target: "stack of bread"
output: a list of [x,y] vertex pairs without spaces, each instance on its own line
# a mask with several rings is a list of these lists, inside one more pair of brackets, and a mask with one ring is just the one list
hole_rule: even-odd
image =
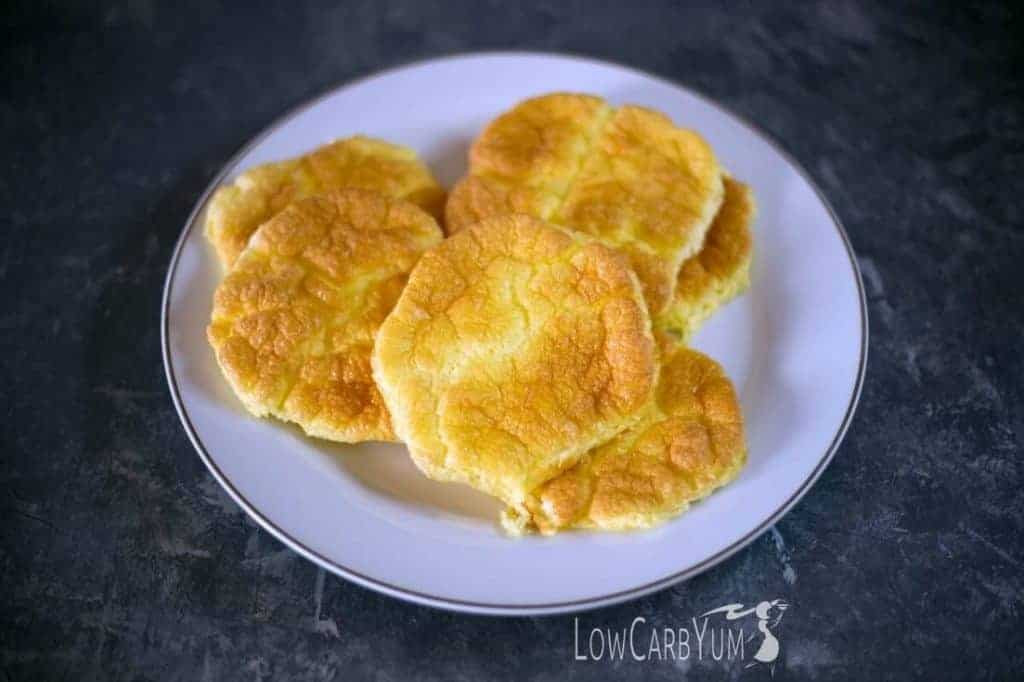
[[471,146],[468,172],[448,195],[411,150],[361,136],[338,141],[296,159],[254,168],[216,192],[207,210],[206,232],[227,272],[216,292],[208,337],[226,378],[249,412],[296,423],[312,436],[345,442],[396,440],[404,442],[418,468],[431,479],[464,483],[500,499],[506,505],[500,521],[511,534],[586,528],[620,530],[652,527],[735,478],[746,458],[742,415],[733,385],[715,361],[685,344],[706,317],[749,285],[754,201],[749,187],[727,175],[706,141],[657,112],[637,106],[613,107],[596,96],[558,93],[526,100],[488,124]]

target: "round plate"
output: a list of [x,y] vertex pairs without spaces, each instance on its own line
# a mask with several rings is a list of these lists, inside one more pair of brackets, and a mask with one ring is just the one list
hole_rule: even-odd
[[[862,285],[850,244],[833,212],[802,169],[762,133],[703,96],[671,82],[616,65],[567,56],[501,53],[450,57],[405,66],[341,87],[289,112],[242,149],[215,178],[188,220],[172,257],[165,288],[162,313],[163,355],[172,396],[188,435],[217,481],[258,523],[295,551],[349,580],[396,597],[452,610],[496,614],[543,614],[591,608],[641,596],[697,574],[739,550],[776,522],[812,485],[834,453],[850,421],[860,391],[866,359],[867,323]],[[498,503],[466,487],[429,481],[416,470],[403,446],[375,443],[349,447],[304,437],[296,427],[249,417],[220,374],[205,334],[220,269],[203,235],[204,207],[212,189],[252,165],[297,155],[334,138],[363,133],[413,147],[448,187],[464,172],[467,146],[487,121],[524,98],[554,90],[596,93],[614,102],[652,106],[706,137],[730,173],[752,186],[759,204],[750,292],[719,311],[696,336],[694,345],[721,362],[739,390],[746,421],[750,461],[737,480],[676,519],[651,531],[623,534],[577,532],[551,537],[509,538],[498,528]]]

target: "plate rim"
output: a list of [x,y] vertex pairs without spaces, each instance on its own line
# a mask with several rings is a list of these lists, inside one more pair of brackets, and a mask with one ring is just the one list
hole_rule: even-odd
[[[805,496],[833,459],[849,428],[861,395],[867,366],[869,339],[869,324],[863,279],[853,246],[839,216],[809,172],[767,131],[700,90],[645,70],[608,60],[568,52],[483,50],[412,59],[334,84],[321,92],[290,107],[243,144],[221,167],[198,198],[176,241],[165,278],[161,302],[160,325],[161,351],[168,388],[176,411],[189,440],[213,477],[243,511],[261,527],[292,550],[320,567],[361,586],[408,602],[450,611],[501,616],[529,616],[571,613],[594,609],[643,597],[694,577],[731,557],[768,531]],[[462,600],[425,593],[395,585],[351,569],[306,546],[268,518],[246,499],[221,470],[207,450],[193,425],[180,395],[170,350],[168,323],[171,290],[182,250],[210,196],[246,154],[295,117],[344,89],[364,81],[412,67],[482,57],[525,58],[553,58],[624,70],[684,91],[719,111],[763,140],[791,165],[811,188],[826,210],[843,244],[852,269],[858,294],[861,332],[857,375],[844,416],[829,446],[813,470],[783,504],[753,529],[724,549],[683,570],[639,586],[599,596],[560,602],[509,604]]]

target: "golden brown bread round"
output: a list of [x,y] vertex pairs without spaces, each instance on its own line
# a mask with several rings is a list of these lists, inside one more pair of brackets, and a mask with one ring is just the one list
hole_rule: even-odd
[[696,133],[675,127],[671,120],[657,112],[637,106],[612,107],[598,97],[559,93],[526,100],[490,123],[471,147],[469,174],[454,187],[445,208],[446,230],[451,235],[487,216],[513,212],[525,213],[587,233],[625,253],[638,276],[652,315],[659,316],[671,300],[680,264],[699,250],[709,225],[723,198],[721,170],[709,145]]
[[676,289],[672,302],[658,321],[658,326],[670,329],[687,339],[719,307],[748,288],[750,280],[750,268],[753,246],[751,226],[756,214],[756,204],[749,186],[726,176],[724,201],[709,230],[702,250],[683,264],[678,275]]
[[242,402],[256,416],[270,415],[299,424],[308,434],[344,442],[394,439],[389,417],[372,377],[370,357],[377,329],[400,295],[408,273],[424,250],[440,242],[443,236],[435,220],[416,206],[365,190],[344,189],[294,202],[258,229],[216,291],[208,337],[223,373]]
[[505,528],[514,534],[536,529],[547,535],[570,528],[594,528],[616,530],[647,528],[681,513],[692,503],[735,478],[746,460],[742,415],[734,388],[718,364],[698,351],[680,347],[668,351],[656,393],[656,400],[639,423],[588,453],[571,469],[538,487],[527,499],[524,514],[521,507],[508,509],[502,517]]
[[407,445],[417,466],[432,479],[464,482],[517,507],[536,486],[574,464],[582,453],[632,425],[651,401],[658,371],[650,322],[636,278],[620,254],[593,240],[522,214],[490,217],[426,252],[415,267],[396,306],[379,330],[373,356],[374,374],[392,416],[396,433]]
[[242,251],[258,227],[292,202],[337,188],[350,187],[379,191],[390,197],[410,201],[440,219],[446,193],[411,149],[363,136],[356,136],[330,143],[294,159],[261,165],[244,172],[233,183],[219,187],[208,204],[205,231],[224,267],[228,268]]

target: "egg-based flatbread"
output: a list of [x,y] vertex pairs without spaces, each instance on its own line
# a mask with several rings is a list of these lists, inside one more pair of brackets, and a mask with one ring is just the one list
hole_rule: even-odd
[[493,217],[462,231],[424,254],[414,269],[398,302],[379,330],[373,357],[374,374],[391,414],[396,434],[406,443],[417,466],[432,479],[464,482],[517,508],[533,488],[575,464],[582,454],[634,424],[652,402],[658,367],[649,318],[637,280],[622,255],[586,236],[519,214]]
[[291,202],[338,188],[351,187],[378,191],[390,197],[410,201],[439,219],[443,210],[445,193],[431,173],[411,149],[368,137],[356,136],[330,143],[297,158],[261,165],[244,172],[230,184],[219,187],[208,204],[205,231],[224,267],[228,268],[245,248],[251,236],[261,224],[275,215]]
[[682,261],[697,253],[723,197],[722,172],[710,146],[695,132],[676,127],[668,117],[637,105],[614,108],[597,96],[558,93],[526,100],[490,123],[471,147],[469,174],[454,187],[445,209],[446,231],[453,235],[489,215],[522,212],[586,233],[624,253],[638,276],[652,316],[658,317],[670,303]]
[[502,515],[505,528],[513,534],[536,530],[547,535],[571,528],[620,530],[648,528],[684,512],[689,505],[734,479],[747,460],[741,411],[733,386],[717,363],[696,350],[681,347],[668,351],[656,392],[656,399],[639,423],[583,456],[573,468],[541,485],[525,502],[526,514],[520,508],[510,508]]
[[258,417],[271,415],[297,424],[311,435],[344,442],[394,439],[390,418],[372,377],[370,358],[377,330],[399,297],[407,276],[423,252],[444,238],[435,220],[417,206],[366,190],[343,189],[292,203],[258,229],[216,290],[208,337],[225,377],[248,410]]
[[674,331],[685,339],[692,335],[713,312],[749,287],[753,240],[751,226],[756,214],[756,204],[749,186],[726,176],[725,181],[725,198],[708,232],[702,249],[682,265],[678,276],[675,294],[664,314],[657,322],[658,326]]

